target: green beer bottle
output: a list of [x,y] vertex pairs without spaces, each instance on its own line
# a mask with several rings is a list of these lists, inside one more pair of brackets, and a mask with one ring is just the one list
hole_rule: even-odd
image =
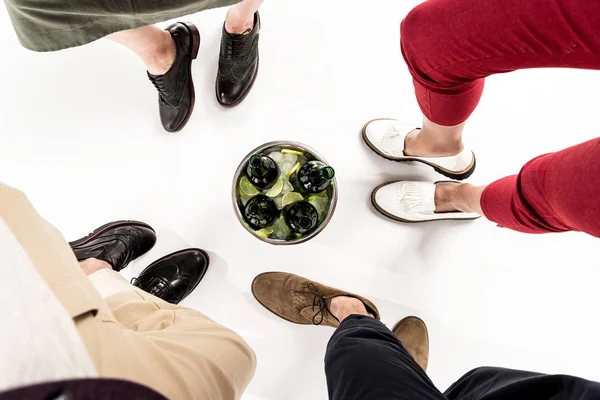
[[326,189],[329,185],[335,174],[335,172],[333,168],[324,164],[319,161],[309,161],[298,170],[296,179],[294,179],[294,183],[298,186],[298,190],[307,193],[319,193]]
[[289,205],[284,208],[284,216],[287,224],[295,233],[304,234],[310,232],[318,225],[318,213],[314,206],[305,201],[299,201]]
[[251,183],[258,188],[264,190],[272,187],[280,176],[280,171],[275,161],[269,157],[256,154],[251,157],[246,168],[246,173]]
[[249,225],[255,230],[259,230],[273,224],[279,215],[279,211],[273,200],[264,195],[257,195],[248,201],[244,209],[244,218]]

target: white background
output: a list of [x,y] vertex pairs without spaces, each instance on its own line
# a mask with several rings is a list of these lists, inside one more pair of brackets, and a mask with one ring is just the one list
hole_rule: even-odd
[[[482,219],[474,222],[403,225],[379,216],[370,205],[370,191],[385,180],[405,178],[440,179],[425,167],[387,162],[368,150],[358,132],[370,118],[394,116],[419,124],[420,117],[409,74],[399,52],[399,22],[418,1],[315,1],[267,0],[261,12],[262,19],[260,72],[255,87],[244,103],[234,109],[222,109],[215,100],[214,83],[224,8],[189,17],[201,30],[202,44],[193,72],[196,86],[196,108],[188,126],[177,135],[163,132],[158,117],[156,94],[140,62],[125,49],[105,40],[72,50],[39,55],[20,48],[4,9],[0,10],[0,179],[25,191],[41,213],[72,241],[110,220],[133,219],[149,222],[158,232],[159,241],[155,249],[123,271],[127,277],[134,276],[156,258],[183,247],[200,247],[210,251],[213,261],[205,279],[183,305],[196,308],[243,335],[258,354],[258,369],[245,399],[326,399],[323,365],[324,350],[332,328],[293,325],[275,317],[253,300],[249,284],[258,273],[271,270],[287,271],[365,295],[377,304],[388,327],[408,314],[417,314],[429,324],[431,343],[429,375],[442,391],[473,366],[490,365],[576,375],[599,381],[600,329],[598,314],[600,270],[597,239],[578,233],[532,236],[501,229]],[[478,167],[470,181],[482,184],[515,172],[532,157],[597,137],[600,74],[594,71],[534,70],[489,78],[482,102],[468,124],[465,143],[477,153]],[[317,239],[296,247],[272,247],[253,238],[239,224],[232,210],[230,195],[232,176],[241,158],[255,146],[279,138],[300,141],[318,149],[336,169],[340,191],[339,206],[330,225]]]

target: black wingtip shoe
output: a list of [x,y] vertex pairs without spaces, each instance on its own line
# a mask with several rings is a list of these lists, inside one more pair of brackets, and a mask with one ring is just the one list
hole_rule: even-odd
[[169,132],[176,132],[182,129],[187,123],[193,111],[195,102],[195,94],[191,70],[192,60],[196,59],[200,44],[200,35],[196,26],[188,22],[177,22],[166,29],[172,35],[176,48],[176,58],[169,71],[162,75],[152,75],[148,73],[149,78],[159,92],[159,110],[161,122],[165,130]]
[[258,72],[259,62],[259,55],[258,46],[261,23],[259,14],[257,11],[254,16],[254,25],[252,31],[246,34],[229,34],[223,26],[218,72],[216,82],[216,96],[219,103],[225,107],[232,107],[242,102],[247,96],[255,81]]
[[126,267],[129,263],[147,252],[156,244],[156,237],[154,229],[145,223],[136,221],[118,221],[103,225],[85,237],[69,243],[78,261],[93,258],[105,261],[110,264],[115,271],[119,271]]
[[132,279],[132,284],[149,293],[163,300],[173,304],[178,304],[192,292],[203,278],[208,268],[210,260],[208,254],[204,251],[200,249],[185,249],[168,255],[154,262],[149,266],[136,278]]

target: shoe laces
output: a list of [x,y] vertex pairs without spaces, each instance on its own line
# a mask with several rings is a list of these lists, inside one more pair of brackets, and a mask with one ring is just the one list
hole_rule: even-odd
[[328,310],[327,306],[326,301],[319,293],[318,288],[311,282],[307,282],[307,290],[296,291],[292,290],[293,293],[313,295],[313,300],[312,309],[313,313],[317,308],[319,310],[313,315],[312,322],[315,325],[320,325],[324,320],[327,314]]
[[247,29],[243,34],[228,34],[230,39],[226,41],[225,59],[230,60],[237,58],[242,58],[243,54],[241,54],[245,44],[246,44],[246,38],[247,34],[251,32],[251,29]]
[[166,85],[164,81],[164,75],[162,75],[155,77],[149,75],[150,80],[157,90],[158,91],[161,98],[166,98],[168,94],[167,91]]

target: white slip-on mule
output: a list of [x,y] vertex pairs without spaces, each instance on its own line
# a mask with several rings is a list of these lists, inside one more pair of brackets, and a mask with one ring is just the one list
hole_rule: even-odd
[[435,213],[435,183],[429,182],[399,181],[382,184],[374,189],[371,197],[372,203],[377,210],[384,215],[397,221],[411,223],[426,222],[440,220],[473,220],[481,217],[478,213],[451,212]]
[[465,148],[458,154],[453,156],[437,157],[430,157],[408,156],[404,154],[405,137],[411,132],[419,128],[394,119],[384,118],[372,120],[365,124],[362,130],[362,135],[365,142],[371,149],[379,155],[389,160],[403,162],[413,161],[423,163],[432,167],[439,173],[452,179],[461,180],[468,178],[474,172],[476,165],[476,160],[473,152]]

